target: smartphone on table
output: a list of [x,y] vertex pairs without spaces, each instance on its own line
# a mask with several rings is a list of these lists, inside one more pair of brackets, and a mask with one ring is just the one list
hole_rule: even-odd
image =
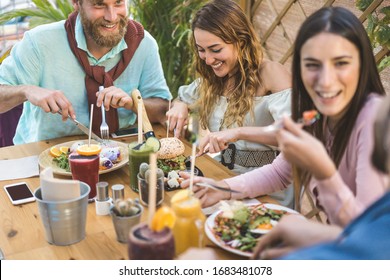
[[119,130],[111,134],[112,138],[116,138],[127,137],[137,135],[138,131],[138,130],[137,126],[132,126],[127,128]]
[[6,185],[5,184],[4,189],[7,194],[13,205],[17,205],[21,204],[35,201],[35,198],[32,192],[26,182],[20,182],[18,183]]

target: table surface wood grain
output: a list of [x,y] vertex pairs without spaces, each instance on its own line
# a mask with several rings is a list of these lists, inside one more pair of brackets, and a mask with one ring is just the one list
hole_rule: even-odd
[[[75,259],[80,260],[121,260],[128,259],[127,250],[127,244],[119,243],[116,239],[115,231],[110,216],[97,216],[94,203],[89,203],[88,208],[85,239],[75,244],[67,246],[58,246],[49,244],[45,239],[44,228],[41,220],[36,202],[15,206],[9,200],[3,188],[4,185],[23,181],[27,182],[33,191],[39,187],[39,176],[29,178],[4,181],[0,181],[1,190],[0,195],[0,247],[4,254],[6,259],[61,260]],[[87,139],[81,135],[1,148],[0,149],[0,160],[15,159],[39,154],[54,145],[74,140]],[[196,159],[196,166],[208,177],[219,180],[235,176],[232,172],[210,157],[206,155]],[[129,169],[127,164],[119,169],[99,176],[99,180],[108,182],[110,187],[114,184],[123,184],[125,188],[125,198],[135,198],[139,196],[129,188]],[[245,259],[245,258],[223,250],[206,238],[206,246],[214,249],[218,259]],[[155,133],[158,138],[166,137],[166,130],[161,126],[155,126]],[[170,199],[175,192],[165,192],[163,205],[169,205]],[[127,137],[114,140],[126,143],[137,141],[137,137]],[[185,141],[185,155],[191,155],[191,145]],[[275,203],[272,199],[263,196],[260,201]],[[142,216],[143,221],[147,221],[148,209],[144,207],[145,211]],[[61,178],[69,179],[71,177],[55,176]],[[0,172],[6,172],[6,170],[1,170]]]

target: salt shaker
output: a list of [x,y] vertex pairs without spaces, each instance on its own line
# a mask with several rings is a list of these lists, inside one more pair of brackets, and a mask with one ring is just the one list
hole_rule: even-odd
[[111,201],[111,200],[108,194],[108,183],[106,182],[98,182],[96,185],[97,191],[97,195],[95,203],[96,209],[96,214],[99,215],[107,215],[110,213]]

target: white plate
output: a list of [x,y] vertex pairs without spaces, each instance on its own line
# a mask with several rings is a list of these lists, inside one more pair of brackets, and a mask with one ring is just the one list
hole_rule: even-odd
[[[59,167],[53,162],[53,158],[50,154],[50,147],[44,151],[39,155],[38,161],[41,168],[43,169],[47,167],[52,167],[54,174],[68,176],[72,176],[71,173]],[[104,170],[99,170],[99,174],[107,173],[118,169],[122,167],[127,164],[129,159],[128,154],[128,144],[121,142],[110,140],[110,142],[116,143],[120,149],[121,153],[122,160],[118,163],[114,164],[112,168]],[[87,143],[88,140],[74,140],[76,141],[71,141],[55,145],[58,149],[59,147],[64,146],[71,147],[73,143],[83,141]],[[98,142],[92,140],[91,142],[96,143]]]
[[[220,247],[225,250],[241,256],[249,257],[253,254],[249,252],[244,252],[234,248],[227,245],[221,240],[215,236],[213,228],[214,228],[215,224],[215,219],[218,214],[221,213],[221,210],[218,210],[208,217],[205,224],[205,230],[206,234],[211,241]],[[294,210],[291,209],[283,206],[272,204],[267,203],[263,205],[268,209],[279,210],[283,210],[290,213],[299,214],[299,213]],[[258,205],[261,203],[247,203],[246,205],[250,206],[253,205]]]

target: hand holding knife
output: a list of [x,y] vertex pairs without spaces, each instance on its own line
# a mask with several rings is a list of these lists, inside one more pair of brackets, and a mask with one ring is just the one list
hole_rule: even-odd
[[[75,119],[71,118],[72,117],[68,116],[69,119],[76,124],[76,125],[81,131],[87,135],[89,135],[89,129],[84,125]],[[95,140],[100,143],[104,141],[98,136],[95,133],[91,132],[91,138]],[[62,111],[60,109],[57,113],[61,115],[62,115]]]

